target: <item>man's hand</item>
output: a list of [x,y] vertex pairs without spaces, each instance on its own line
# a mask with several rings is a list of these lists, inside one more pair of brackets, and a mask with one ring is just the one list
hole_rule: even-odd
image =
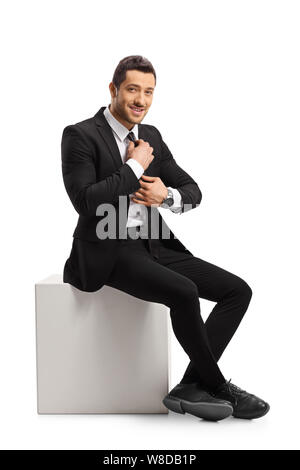
[[168,192],[167,188],[159,177],[147,176],[143,174],[140,180],[141,188],[133,194],[137,197],[132,197],[133,202],[149,206],[159,207],[162,202],[167,196]]
[[135,147],[133,142],[131,140],[129,143],[127,150],[127,154],[124,162],[125,164],[128,159],[132,158],[138,161],[144,169],[145,170],[146,170],[152,161],[154,157],[152,153],[154,148],[150,146],[148,142],[147,142],[142,139],[138,139],[136,142],[139,144]]

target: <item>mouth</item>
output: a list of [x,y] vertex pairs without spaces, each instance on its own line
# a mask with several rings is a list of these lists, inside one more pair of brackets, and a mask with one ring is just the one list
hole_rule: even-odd
[[137,116],[139,116],[143,113],[145,108],[141,108],[132,106],[129,106],[132,111],[133,114]]

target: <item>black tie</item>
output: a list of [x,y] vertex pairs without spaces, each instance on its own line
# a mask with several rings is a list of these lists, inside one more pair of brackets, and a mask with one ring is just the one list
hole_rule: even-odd
[[127,138],[133,142],[134,142],[134,145],[137,146],[138,144],[138,143],[135,139],[134,133],[133,132],[129,132],[127,136]]
[[[147,206],[145,206],[147,210],[148,220],[148,237],[147,242],[148,240],[149,249],[153,257],[157,259],[159,258],[159,240],[155,239],[151,239],[151,208]],[[133,132],[129,132],[127,136],[129,140],[134,142],[134,145],[137,147],[138,143],[135,139],[134,133]]]

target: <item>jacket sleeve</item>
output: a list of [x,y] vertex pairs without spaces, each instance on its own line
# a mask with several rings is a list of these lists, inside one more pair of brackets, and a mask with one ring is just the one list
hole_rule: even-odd
[[189,210],[197,207],[200,203],[202,199],[202,194],[197,184],[188,173],[185,172],[177,163],[167,145],[163,140],[161,135],[157,129],[155,128],[159,134],[161,143],[161,168],[160,172],[162,181],[167,187],[169,186],[177,189],[182,197],[183,208],[180,214]]
[[102,203],[112,203],[119,202],[119,195],[127,195],[139,189],[140,183],[133,170],[129,165],[123,165],[109,176],[97,182],[96,179],[96,171],[92,148],[81,129],[75,125],[68,125],[63,131],[61,146],[61,153],[62,171],[64,184],[69,197],[75,209],[80,215],[87,216],[95,216],[97,207]]

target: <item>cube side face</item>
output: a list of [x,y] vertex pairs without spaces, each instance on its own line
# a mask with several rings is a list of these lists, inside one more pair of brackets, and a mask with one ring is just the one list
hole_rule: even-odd
[[39,399],[39,362],[38,357],[39,359],[38,344],[38,313],[40,310],[38,302],[39,297],[38,293],[39,294],[38,290],[39,286],[38,284],[35,284],[34,288],[35,298],[35,340],[36,360],[36,387],[37,407],[37,412],[39,413],[40,408]]
[[39,414],[52,413],[169,413],[161,402],[169,388],[169,351],[168,310],[164,305],[146,302],[107,286],[94,293],[86,293],[78,290],[67,284],[42,284],[35,285],[36,321],[37,405]]

